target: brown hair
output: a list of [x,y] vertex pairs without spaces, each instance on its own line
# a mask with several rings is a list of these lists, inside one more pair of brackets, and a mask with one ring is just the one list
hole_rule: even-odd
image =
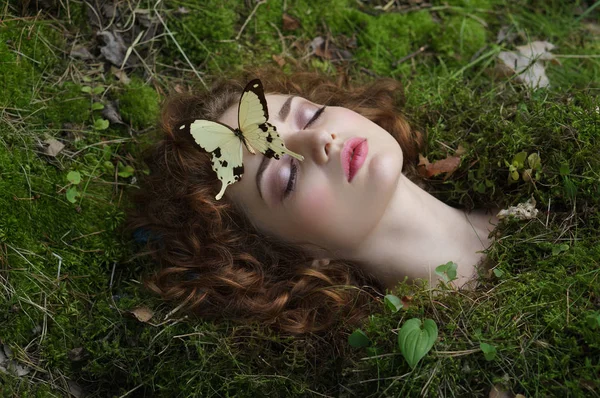
[[229,319],[244,322],[257,321],[287,333],[296,334],[326,330],[342,319],[350,324],[355,324],[367,314],[374,295],[383,291],[382,284],[365,274],[358,263],[339,260],[315,266],[311,257],[300,248],[261,233],[252,227],[248,219],[226,198],[214,200],[221,184],[211,167],[211,155],[201,150],[187,133],[178,129],[182,122],[192,119],[215,120],[239,100],[244,84],[252,78],[261,78],[267,93],[296,94],[317,103],[349,108],[375,122],[395,137],[401,145],[404,156],[404,173],[412,179],[416,178],[415,165],[417,156],[423,145],[423,137],[412,129],[398,111],[403,99],[400,83],[392,79],[379,79],[369,84],[352,87],[342,80],[334,82],[330,78],[314,72],[299,72],[288,75],[273,69],[246,72],[240,79],[218,81],[205,93],[190,95],[178,95],[167,100],[163,107],[161,122],[162,139],[149,150],[145,160],[150,168],[150,174],[144,178],[141,190],[134,194],[133,205],[129,211],[128,228],[149,234],[144,254],[150,254],[161,266],[160,270],[146,280],[146,286],[166,299],[180,302],[182,306],[206,318]]

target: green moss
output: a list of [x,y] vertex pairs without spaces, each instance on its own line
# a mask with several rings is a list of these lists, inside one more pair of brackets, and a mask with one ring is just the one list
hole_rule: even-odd
[[450,57],[455,57],[464,62],[468,62],[471,57],[479,50],[485,46],[487,41],[487,29],[480,22],[464,16],[449,16],[445,22],[443,27],[437,36],[433,37],[433,45],[435,50]]
[[160,98],[155,89],[136,78],[131,81],[129,85],[125,86],[121,91],[116,94],[119,102],[119,108],[123,119],[130,123],[133,128],[138,130],[152,126],[156,123],[158,115]]

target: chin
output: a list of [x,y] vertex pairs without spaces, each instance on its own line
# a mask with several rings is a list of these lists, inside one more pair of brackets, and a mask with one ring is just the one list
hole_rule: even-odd
[[397,185],[402,173],[402,167],[403,161],[402,154],[394,153],[385,153],[387,154],[378,155],[373,158],[368,165],[369,169],[369,185],[374,182],[376,191],[381,194],[385,191],[389,191],[391,196]]

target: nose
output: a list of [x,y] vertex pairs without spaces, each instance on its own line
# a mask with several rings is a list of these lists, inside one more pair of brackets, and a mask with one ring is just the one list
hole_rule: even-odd
[[327,131],[323,129],[308,129],[306,130],[298,131],[291,137],[289,144],[286,141],[286,146],[292,150],[306,157],[310,157],[316,164],[326,164],[330,159],[334,145],[334,141],[336,138],[336,134]]

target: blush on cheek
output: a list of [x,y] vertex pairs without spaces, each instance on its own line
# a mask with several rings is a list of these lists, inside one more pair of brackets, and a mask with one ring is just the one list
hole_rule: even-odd
[[296,206],[296,223],[299,228],[306,233],[317,237],[327,231],[327,228],[331,228],[331,225],[334,220],[336,206],[335,199],[331,188],[327,186],[323,185],[321,186],[311,187],[310,191],[297,198]]

